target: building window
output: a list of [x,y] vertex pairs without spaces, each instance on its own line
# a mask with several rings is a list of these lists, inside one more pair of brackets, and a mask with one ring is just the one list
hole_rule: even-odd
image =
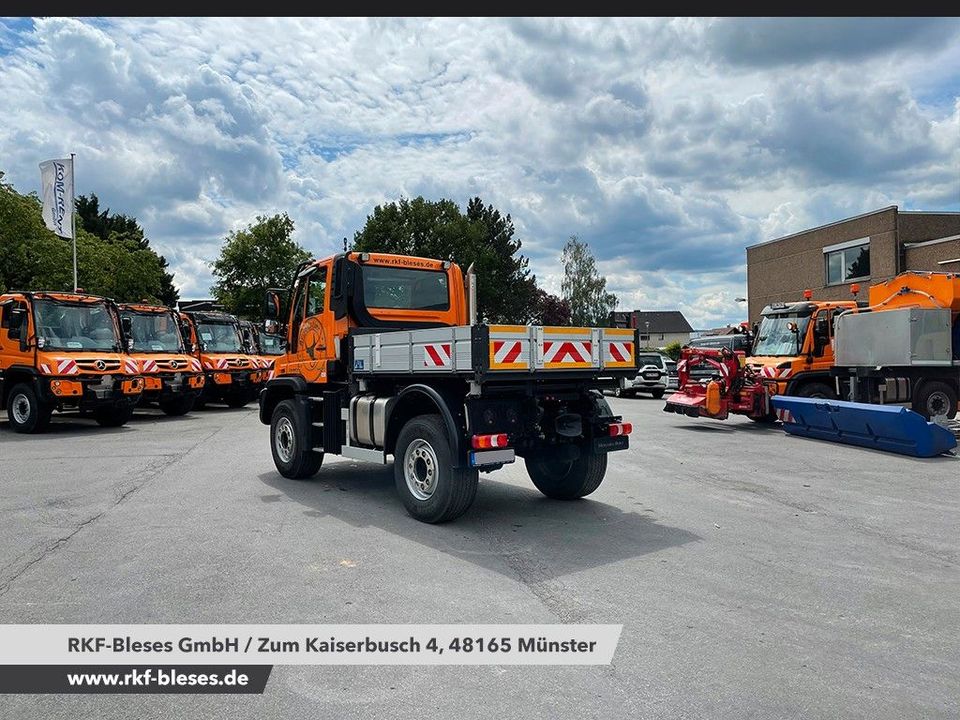
[[870,278],[870,246],[869,239],[824,248],[826,275],[826,285],[840,284]]
[[639,339],[643,342],[649,341],[650,337],[649,334],[641,334]]

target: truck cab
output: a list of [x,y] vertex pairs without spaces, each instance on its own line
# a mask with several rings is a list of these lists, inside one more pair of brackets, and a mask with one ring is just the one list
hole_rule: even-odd
[[167,415],[178,416],[188,413],[206,382],[200,360],[189,354],[181,333],[181,325],[172,309],[144,303],[134,304],[120,304],[119,309],[121,318],[129,328],[130,354],[137,363],[144,380],[143,400],[157,402],[161,410]]
[[267,324],[281,323],[287,351],[276,359],[273,375],[260,394],[260,421],[270,426],[271,449],[276,467],[285,478],[305,478],[317,473],[328,453],[385,465],[392,455],[396,489],[407,511],[418,520],[435,523],[454,519],[467,510],[475,498],[479,471],[492,472],[522,456],[534,485],[548,497],[572,501],[596,491],[604,477],[608,453],[628,448],[631,426],[613,413],[600,391],[637,374],[637,331],[632,329],[488,325],[476,321],[475,279],[450,261],[376,253],[351,252],[305,263],[298,270],[285,302],[278,291],[267,291],[264,312]]
[[101,426],[120,427],[128,421],[143,390],[143,381],[136,361],[126,353],[124,334],[126,323],[121,321],[116,304],[107,298],[73,292],[32,291],[0,294],[0,396],[6,407],[11,428],[22,433],[40,432],[48,426],[54,410],[89,412]]
[[236,316],[220,311],[181,310],[178,315],[183,325],[183,335],[193,348],[193,357],[200,362],[205,379],[198,402],[201,406],[207,402],[223,402],[234,408],[242,407],[255,399],[265,376],[252,352],[251,340],[244,332]]
[[857,301],[815,301],[808,297],[803,302],[771,304],[763,309],[751,356],[747,359],[748,365],[770,384],[775,384],[776,394],[837,399],[831,371],[834,364],[833,341],[836,315],[840,313],[855,310],[859,307]]

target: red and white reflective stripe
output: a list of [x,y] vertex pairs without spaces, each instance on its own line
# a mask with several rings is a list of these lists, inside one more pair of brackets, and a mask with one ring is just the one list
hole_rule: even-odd
[[230,361],[228,358],[218,358],[216,361],[216,365],[217,369],[227,369]]
[[763,366],[761,369],[761,375],[766,378],[773,379],[787,379],[791,374],[793,369],[787,368],[779,371],[777,368],[769,366]]
[[633,344],[629,342],[608,342],[608,352],[610,357],[617,362],[629,362],[632,357],[632,348]]
[[213,363],[212,362],[208,360],[204,360],[203,364],[206,369],[213,369],[214,367]]
[[489,434],[487,435],[476,435],[472,437],[472,447],[475,449],[486,449],[507,447],[509,441],[508,434]]
[[46,374],[50,374],[50,367],[46,364],[41,362],[40,366],[42,373]]
[[190,365],[191,369],[195,372],[202,372],[202,367],[200,361],[195,358],[190,358]]
[[126,374],[133,374],[135,375],[139,373],[137,360],[133,358],[124,358],[124,370]]
[[544,341],[543,363],[559,363],[563,364],[578,363],[590,363],[592,346],[591,341]]
[[791,412],[785,409],[777,409],[776,414],[778,418],[781,422],[788,423],[793,423],[794,419]]
[[424,367],[437,368],[446,368],[451,367],[451,345],[448,343],[432,343],[424,345]]
[[79,374],[79,369],[75,360],[72,359],[56,358],[57,368],[56,374],[61,375]]
[[678,371],[686,369],[687,365],[687,361],[686,359],[682,359],[678,361],[677,367]]
[[156,361],[151,359],[147,359],[142,362],[142,372],[158,372],[158,365]]
[[632,423],[611,423],[608,428],[609,436],[614,437],[624,435],[629,435],[632,431]]
[[268,373],[267,380],[271,380],[275,377],[275,372],[273,368],[271,368]]
[[518,340],[512,341],[495,340],[493,344],[494,348],[494,359],[495,363],[500,364],[515,363],[518,359],[522,350],[522,342]]

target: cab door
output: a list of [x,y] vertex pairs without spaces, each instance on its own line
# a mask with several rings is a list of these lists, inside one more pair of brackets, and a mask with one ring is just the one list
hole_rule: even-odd
[[292,361],[285,366],[284,374],[298,374],[310,383],[325,383],[327,379],[327,362],[336,358],[336,341],[333,324],[333,315],[329,308],[329,280],[331,272],[330,262],[306,269],[298,278],[291,310],[291,319],[288,340]]

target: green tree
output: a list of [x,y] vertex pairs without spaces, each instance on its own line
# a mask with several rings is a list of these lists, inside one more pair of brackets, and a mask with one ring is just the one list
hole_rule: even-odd
[[595,261],[587,243],[581,241],[574,234],[568,241],[564,247],[561,259],[564,275],[561,285],[563,297],[570,305],[573,325],[590,326],[606,326],[610,312],[617,306],[617,296],[606,291],[606,280],[597,270]]
[[675,361],[679,360],[682,348],[682,343],[675,341],[663,347],[663,353]]
[[217,280],[211,291],[216,299],[230,312],[249,319],[259,319],[265,290],[272,287],[286,287],[290,284],[293,273],[300,264],[310,259],[311,255],[291,238],[294,227],[293,221],[284,213],[268,217],[259,215],[254,222],[243,230],[231,232],[225,239],[218,258],[212,265],[213,273]]
[[[42,219],[40,202],[35,194],[24,195],[0,180],[0,291],[13,289],[30,290],[72,290],[72,253],[70,241],[59,238],[46,228]],[[118,237],[109,243],[77,226],[78,277],[81,287],[88,292],[113,298],[121,302],[144,300],[161,301],[165,275],[159,255],[134,240]]]
[[[165,258],[152,250],[143,230],[135,217],[110,212],[109,208],[101,211],[98,197],[94,192],[88,196],[81,196],[76,199],[76,207],[79,224],[88,232],[109,243],[120,245],[129,252],[136,253],[137,259],[147,259],[152,271],[159,269],[160,279],[160,288],[154,295],[163,305],[174,306],[179,298],[179,294],[173,283],[173,274],[168,272],[168,264]],[[140,251],[148,251],[145,256]],[[148,257],[154,255],[155,259]]]
[[504,215],[491,205],[484,205],[480,198],[470,199],[465,213],[451,200],[426,201],[422,196],[411,200],[405,198],[375,208],[363,227],[354,236],[353,249],[362,252],[383,252],[450,260],[457,263],[465,271],[470,264],[474,264],[478,282],[478,315],[489,322],[506,323],[524,323],[531,319],[537,289],[535,278],[530,272],[527,258],[520,254],[521,242],[514,238],[515,228],[510,215]]

